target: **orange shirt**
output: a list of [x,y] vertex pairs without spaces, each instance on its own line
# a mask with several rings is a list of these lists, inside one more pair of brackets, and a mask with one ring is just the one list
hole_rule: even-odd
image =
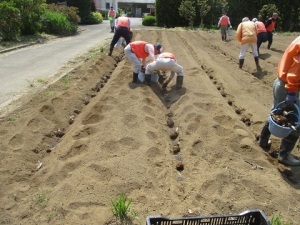
[[219,21],[219,25],[223,26],[227,26],[230,25],[229,18],[229,17],[225,15],[221,17]]
[[257,26],[257,33],[267,32],[266,28],[264,23],[260,21],[256,21],[255,23]]
[[109,13],[109,17],[110,17],[114,18],[115,16],[115,11],[114,10],[110,10]]
[[130,27],[130,23],[128,18],[126,17],[118,17],[117,21],[116,28],[121,27],[125,27],[129,29]]
[[134,41],[129,44],[131,48],[131,50],[137,57],[138,58],[147,58],[149,55],[150,54],[145,51],[145,45],[148,44],[147,42],[143,41]]
[[275,26],[275,22],[272,18],[268,19],[272,21],[271,22],[266,28],[266,29],[268,32],[272,32],[274,30]]
[[298,36],[287,48],[284,53],[278,65],[277,71],[278,75],[278,78],[285,82],[285,87],[288,91],[293,93],[298,92],[300,91],[300,36]]

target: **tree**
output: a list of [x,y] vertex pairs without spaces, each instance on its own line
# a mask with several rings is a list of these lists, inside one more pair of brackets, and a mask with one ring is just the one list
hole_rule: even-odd
[[81,19],[81,22],[84,23],[88,20],[89,20],[91,15],[92,9],[91,9],[92,4],[92,0],[67,0],[67,4],[68,6],[72,6],[78,8],[79,12],[79,15]]
[[20,34],[20,25],[21,27],[20,13],[19,9],[17,9],[12,1],[7,2],[3,1],[4,2],[0,2],[0,37],[2,37],[2,40],[7,41],[15,40],[17,39],[19,34]]
[[259,13],[258,16],[261,21],[265,22],[271,17],[274,12],[278,13],[279,15],[279,10],[277,8],[275,4],[267,4],[269,5],[264,5],[260,11],[259,9]]
[[179,7],[182,1],[183,0],[156,0],[155,6],[155,10],[157,25],[162,27],[166,27],[168,28],[178,26],[183,26],[185,21],[184,21],[182,17],[180,17],[179,11]]
[[193,27],[194,21],[196,17],[196,9],[194,5],[194,1],[192,0],[185,0],[180,4],[179,11],[180,16],[184,17],[185,18],[189,21],[189,25],[192,27]]
[[200,21],[200,27],[203,28],[204,26],[203,21],[206,16],[210,10],[211,8],[210,4],[209,6],[207,0],[197,0],[197,3],[199,7]]
[[33,35],[39,32],[42,26],[41,18],[45,11],[46,5],[45,0],[13,0],[16,6],[20,11],[21,23],[21,34],[24,35]]

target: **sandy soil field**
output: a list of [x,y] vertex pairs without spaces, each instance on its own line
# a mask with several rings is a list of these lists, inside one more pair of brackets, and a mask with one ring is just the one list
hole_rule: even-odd
[[[163,215],[169,217],[179,217],[193,215],[237,214],[249,209],[260,209],[269,217],[280,214],[293,225],[298,225],[300,220],[300,169],[287,167],[277,163],[275,156],[281,140],[273,136],[270,152],[263,151],[257,144],[257,136],[269,114],[272,103],[272,85],[276,75],[276,67],[285,49],[297,35],[275,35],[272,49],[268,50],[265,43],[261,48],[260,66],[264,69],[257,73],[254,60],[249,50],[242,70],[237,67],[240,45],[232,35],[227,42],[222,42],[219,31],[171,29],[167,30],[134,30],[134,39],[163,44],[165,51],[173,52],[184,69],[184,88],[176,91],[174,79],[165,93],[161,92],[159,83],[148,86],[131,83],[133,67],[124,55],[122,49],[114,50],[112,58],[106,55],[106,51],[91,55],[84,62],[58,81],[20,99],[6,107],[14,110],[2,112],[0,136],[0,181],[0,224],[117,224],[111,212],[112,200],[116,200],[121,193],[125,193],[132,201],[131,206],[140,218],[133,220],[133,224],[144,224],[147,215]],[[299,156],[299,152],[296,148],[293,153]]]

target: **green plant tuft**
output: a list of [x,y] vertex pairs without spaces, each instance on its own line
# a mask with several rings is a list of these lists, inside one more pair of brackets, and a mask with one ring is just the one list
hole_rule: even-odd
[[42,206],[46,203],[47,200],[48,202],[48,198],[47,194],[43,193],[39,192],[41,193],[38,193],[35,197],[38,204]]
[[289,225],[291,224],[287,222],[283,222],[282,219],[282,215],[280,214],[278,215],[276,215],[271,218],[271,225]]
[[117,200],[116,201],[112,201],[112,212],[115,217],[119,220],[121,224],[131,224],[132,218],[132,217],[136,219],[137,218],[137,214],[135,212],[131,207],[131,205],[132,201],[128,199],[128,197],[123,193],[119,195]]

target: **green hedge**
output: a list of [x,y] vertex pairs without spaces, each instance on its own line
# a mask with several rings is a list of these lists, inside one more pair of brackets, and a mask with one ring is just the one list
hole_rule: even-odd
[[155,26],[156,24],[156,17],[154,16],[145,16],[142,20],[142,25],[147,26]]
[[77,25],[71,23],[63,13],[55,12],[50,10],[46,10],[43,16],[42,21],[43,27],[42,31],[48,34],[63,35],[70,35],[76,33],[77,29]]

